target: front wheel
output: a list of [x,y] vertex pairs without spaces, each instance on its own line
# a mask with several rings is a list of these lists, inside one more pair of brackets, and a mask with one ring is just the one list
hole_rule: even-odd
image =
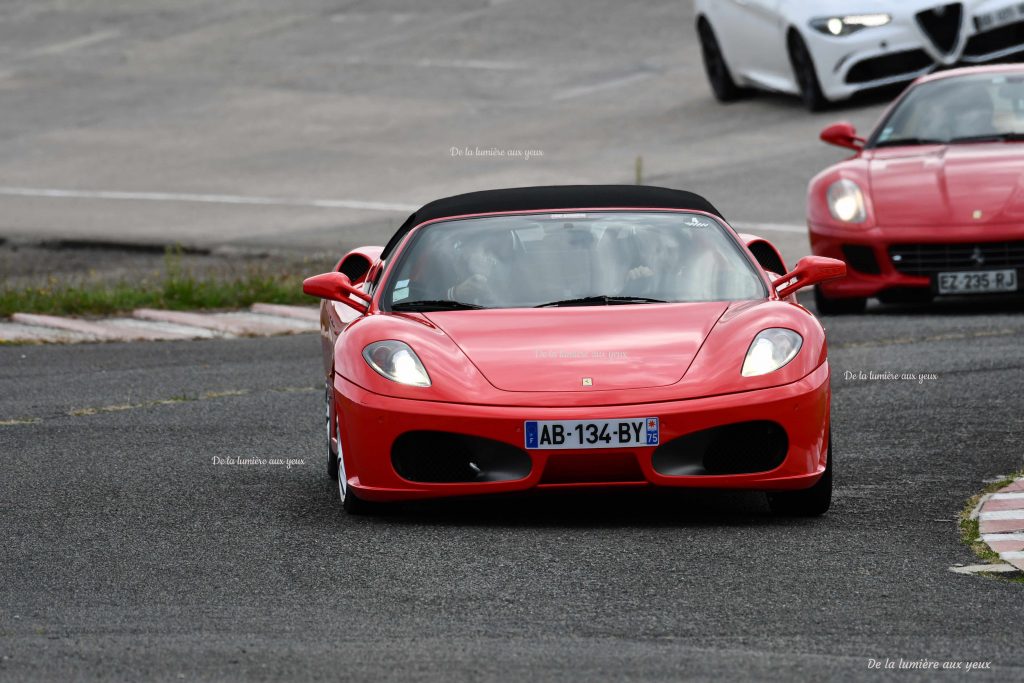
[[866,298],[855,297],[851,298],[833,298],[829,297],[823,293],[820,287],[814,287],[814,296],[815,306],[819,315],[827,316],[838,315],[859,314],[864,312],[867,302]]
[[328,476],[332,479],[338,479],[338,457],[333,444],[334,428],[332,416],[332,393],[330,382],[327,382],[325,388],[326,426],[327,444],[326,442],[327,456],[327,470]]
[[800,96],[805,108],[812,112],[822,111],[830,103],[822,92],[813,59],[802,37],[795,31],[791,33],[788,41],[791,65],[800,91]]
[[790,516],[807,517],[820,516],[829,510],[831,503],[833,488],[833,453],[831,439],[829,434],[827,458],[825,471],[816,484],[808,489],[794,491],[772,492],[768,493],[768,501],[772,512],[779,516]]

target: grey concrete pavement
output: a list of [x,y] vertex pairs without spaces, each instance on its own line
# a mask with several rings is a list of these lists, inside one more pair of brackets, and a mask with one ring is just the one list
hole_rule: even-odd
[[[802,223],[805,182],[819,169],[843,154],[816,141],[819,128],[839,117],[867,126],[879,115],[880,103],[868,101],[816,116],[805,113],[794,99],[762,95],[724,108],[710,99],[694,38],[692,5],[682,0],[596,1],[499,0],[371,1],[303,0],[282,5],[264,0],[196,0],[170,5],[152,0],[84,0],[71,6],[55,0],[8,0],[0,10],[0,143],[0,238],[76,238],[214,246],[226,244],[318,249],[382,242],[403,217],[403,211],[347,209],[344,201],[412,205],[461,191],[545,183],[633,182],[635,157],[643,156],[646,181],[703,191],[734,221]],[[268,205],[184,200],[179,195],[226,195],[269,200]],[[121,198],[63,198],[40,195],[52,190],[128,194]],[[452,154],[466,148],[523,152],[525,157]],[[301,204],[314,199],[343,200],[342,208],[318,208]],[[129,197],[155,193],[179,197],[160,200]]]

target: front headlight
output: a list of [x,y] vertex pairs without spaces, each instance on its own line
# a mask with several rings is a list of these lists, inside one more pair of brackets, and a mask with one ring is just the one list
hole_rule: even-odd
[[843,36],[851,34],[866,28],[874,28],[883,26],[891,22],[891,16],[883,13],[872,13],[818,18],[811,21],[811,26],[822,33],[833,36]]
[[403,342],[395,340],[386,340],[372,343],[366,346],[361,354],[370,367],[383,377],[401,384],[422,387],[431,387],[431,381],[424,366],[413,350]]
[[783,367],[795,358],[802,345],[802,337],[794,331],[782,328],[769,328],[759,333],[754,339],[748,350],[742,369],[742,376],[747,377],[759,376],[773,372]]
[[867,217],[865,206],[864,196],[859,186],[853,180],[841,179],[832,184],[827,191],[827,201],[830,213],[837,220],[848,223],[863,223]]

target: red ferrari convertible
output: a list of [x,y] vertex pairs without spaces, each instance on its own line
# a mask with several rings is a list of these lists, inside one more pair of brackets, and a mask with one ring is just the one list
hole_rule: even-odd
[[697,487],[765,490],[776,513],[811,515],[825,513],[831,501],[830,391],[825,334],[815,317],[794,301],[797,289],[843,275],[846,266],[834,259],[807,256],[788,273],[776,249],[760,238],[735,234],[709,202],[689,192],[641,186],[566,186],[478,192],[435,201],[415,212],[385,246],[352,250],[332,272],[306,279],[303,291],[320,298],[327,413],[328,473],[336,479],[345,510],[359,514],[391,501],[579,487]]
[[827,142],[855,150],[857,155],[822,172],[809,183],[808,220],[813,253],[844,260],[849,265],[849,277],[816,287],[816,302],[820,314],[862,312],[867,298],[876,297],[883,301],[926,301],[935,296],[1001,294],[1019,291],[1024,259],[1024,92],[1024,65],[1002,65],[954,70],[918,79],[895,101],[865,141],[850,124],[842,123],[827,127],[820,136]]

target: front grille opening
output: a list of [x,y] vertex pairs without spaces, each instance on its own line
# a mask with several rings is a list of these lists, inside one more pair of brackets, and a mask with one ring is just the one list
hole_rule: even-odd
[[660,474],[670,476],[690,476],[758,473],[773,470],[782,464],[788,452],[788,438],[784,429],[773,421],[751,421],[722,426],[689,434],[670,441],[656,449],[652,462],[653,468]]
[[875,255],[873,248],[867,246],[857,245],[842,245],[842,251],[844,260],[848,265],[855,270],[867,274],[880,274],[880,267]]
[[420,483],[477,483],[519,480],[529,476],[532,466],[530,456],[520,449],[500,441],[454,433],[435,431],[411,431],[403,434],[396,439],[392,447],[391,460],[397,474],[408,481]]
[[922,30],[936,48],[944,54],[951,54],[956,47],[960,37],[962,22],[963,12],[961,3],[953,3],[920,12],[916,15],[916,19]]
[[598,483],[627,482],[633,483],[646,481],[635,455],[631,452],[621,453],[609,453],[596,452],[583,454],[570,454],[552,453],[547,460],[541,480],[541,484]]
[[964,58],[983,58],[996,53],[1011,51],[1024,51],[1024,22],[1018,22],[995,29],[976,34],[969,39],[964,50]]
[[902,244],[892,245],[889,249],[889,256],[893,266],[899,272],[910,275],[926,276],[953,270],[990,270],[996,268],[1024,268],[1024,241],[1005,242],[944,244]]
[[934,66],[934,60],[923,50],[908,50],[863,60],[855,64],[847,73],[846,82],[850,84],[862,84],[880,80],[903,76],[909,79],[921,72]]

